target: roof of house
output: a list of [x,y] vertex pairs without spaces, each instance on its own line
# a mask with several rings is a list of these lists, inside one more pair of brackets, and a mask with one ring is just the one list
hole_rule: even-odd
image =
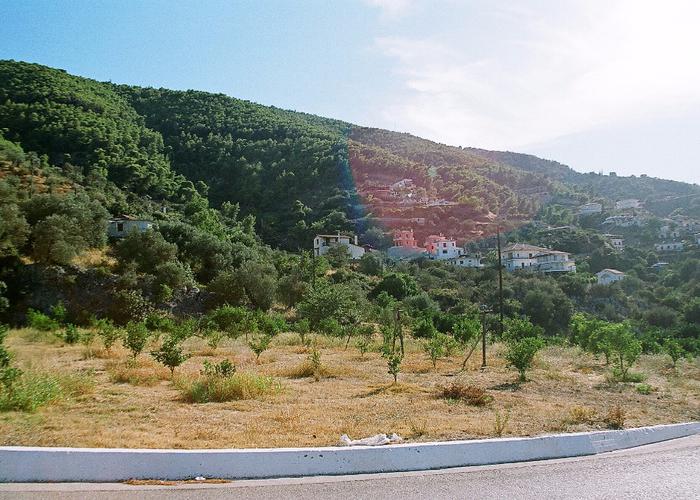
[[528,244],[520,243],[516,243],[508,246],[502,250],[502,252],[519,251],[531,251],[551,253],[549,249]]
[[343,237],[352,239],[354,237],[352,236],[340,234],[317,234],[316,237],[328,238],[332,238]]
[[130,221],[136,221],[153,222],[149,219],[141,218],[129,215],[120,215],[118,216],[113,218],[108,222]]
[[602,270],[595,274],[597,275],[605,273],[615,274],[618,275],[624,275],[625,273],[621,271],[614,269],[607,268]]

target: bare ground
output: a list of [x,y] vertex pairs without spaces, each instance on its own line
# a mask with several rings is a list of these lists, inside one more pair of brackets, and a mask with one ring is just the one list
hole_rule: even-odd
[[[240,370],[276,376],[282,384],[281,392],[255,400],[197,404],[184,403],[170,379],[170,372],[142,353],[135,368],[125,369],[128,353],[118,346],[108,353],[98,347],[70,346],[48,341],[30,330],[13,330],[7,342],[21,368],[59,372],[83,371],[95,379],[94,390],[81,396],[58,400],[32,413],[14,412],[0,413],[0,444],[10,445],[149,448],[208,448],[336,445],[343,432],[356,439],[381,432],[395,432],[411,441],[464,439],[493,436],[496,416],[509,416],[503,435],[523,436],[604,428],[607,411],[618,405],[625,411],[625,427],[677,422],[700,419],[700,361],[682,361],[673,369],[667,356],[644,356],[633,370],[648,375],[645,383],[653,386],[650,395],[637,392],[637,384],[607,383],[608,369],[599,361],[575,348],[550,347],[540,352],[526,383],[516,384],[517,373],[505,365],[499,345],[489,346],[489,367],[480,372],[480,353],[474,353],[466,372],[455,375],[463,361],[458,355],[438,361],[437,372],[416,341],[409,341],[398,385],[392,385],[385,361],[377,352],[368,352],[363,359],[352,344],[344,351],[344,340],[318,338],[326,375],[319,380],[291,376],[309,355],[293,333],[283,334],[274,340],[273,348],[262,354],[259,365],[243,341],[224,342],[215,352],[198,339],[189,340],[185,345],[194,355],[175,371],[175,378],[198,375],[204,360],[217,361],[228,357]],[[438,388],[457,380],[486,389],[494,401],[480,408],[437,398]]]

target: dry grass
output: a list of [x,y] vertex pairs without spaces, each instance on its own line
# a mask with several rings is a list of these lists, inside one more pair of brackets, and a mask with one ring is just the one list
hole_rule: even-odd
[[127,383],[132,385],[147,386],[154,386],[162,381],[170,379],[170,373],[169,369],[162,365],[156,363],[148,358],[141,357],[134,360],[130,359],[124,360],[111,361],[107,363],[106,368],[110,376],[111,381],[115,383]]
[[[112,358],[83,357],[83,345],[70,346],[27,340],[32,332],[12,330],[7,342],[21,368],[70,373],[93,373],[94,388],[81,396],[60,399],[31,413],[9,412],[0,414],[0,444],[9,445],[171,448],[201,448],[335,445],[343,432],[356,439],[373,434],[395,432],[409,440],[465,439],[495,435],[495,415],[510,415],[502,435],[534,435],[562,431],[606,428],[608,411],[618,405],[625,411],[624,427],[697,420],[700,416],[700,362],[681,361],[675,371],[663,356],[644,356],[634,370],[647,374],[647,382],[657,389],[650,395],[638,394],[634,384],[606,385],[603,362],[572,348],[548,348],[541,352],[526,384],[515,384],[517,373],[506,366],[500,345],[489,346],[487,370],[480,372],[481,356],[472,356],[465,371],[455,378],[462,365],[461,354],[441,360],[436,373],[417,342],[410,340],[398,384],[392,384],[385,359],[373,351],[366,354],[363,362],[352,342],[346,352],[343,341],[319,339],[317,346],[333,378],[285,378],[283,390],[259,397],[216,403],[193,404],[184,402],[167,369],[154,363],[147,354],[140,355],[137,364],[144,380],[157,379],[153,386],[114,382],[111,373],[124,364],[129,354],[119,346],[112,347]],[[289,372],[306,361],[310,351],[283,337],[262,355],[263,363],[258,365],[243,339],[223,341],[212,357],[194,356],[176,369],[175,379],[198,380],[203,361],[217,362],[229,358],[240,372],[276,377]],[[456,381],[484,389],[495,401],[485,406],[446,403],[444,399],[434,397],[437,389]],[[194,338],[184,344],[190,354],[205,349],[206,342]],[[598,419],[572,416],[572,408],[579,406],[596,412]]]
[[493,397],[488,394],[483,388],[477,386],[465,384],[460,381],[455,381],[450,384],[439,388],[438,393],[438,397],[448,400],[464,402],[470,405],[477,406],[484,406],[493,401]]

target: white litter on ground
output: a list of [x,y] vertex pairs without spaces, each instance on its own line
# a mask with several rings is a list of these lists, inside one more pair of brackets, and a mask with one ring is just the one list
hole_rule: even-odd
[[393,433],[389,436],[382,434],[377,434],[373,436],[355,440],[350,439],[347,434],[343,434],[340,438],[341,444],[347,446],[378,446],[399,443],[403,441],[401,437],[395,433]]

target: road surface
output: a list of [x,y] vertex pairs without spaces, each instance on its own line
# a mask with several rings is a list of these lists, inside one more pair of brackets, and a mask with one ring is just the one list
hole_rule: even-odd
[[349,499],[353,500],[390,498],[394,500],[450,498],[493,499],[700,499],[700,434],[652,445],[586,457],[418,472],[311,478],[239,481],[215,485],[182,484],[175,486],[134,486],[123,484],[0,484],[0,498],[119,499],[212,499],[227,498],[268,499],[272,498]]

